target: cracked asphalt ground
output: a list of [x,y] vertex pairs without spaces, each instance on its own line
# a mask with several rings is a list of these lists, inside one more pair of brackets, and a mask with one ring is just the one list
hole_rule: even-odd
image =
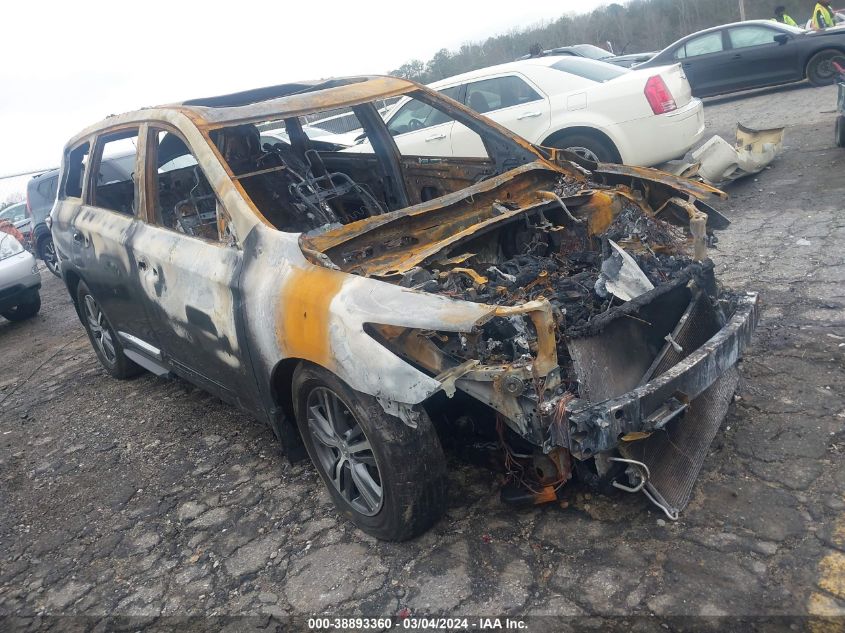
[[[835,90],[799,87],[713,100],[706,107],[709,130],[730,139],[737,120],[752,126],[788,125],[785,153],[768,171],[729,188],[732,198],[718,206],[733,220],[713,255],[723,282],[738,289],[760,290],[764,304],[755,342],[742,363],[739,394],[712,447],[690,505],[677,523],[668,522],[640,495],[599,496],[574,487],[569,503],[518,510],[503,506],[498,499],[499,477],[452,457],[448,515],[423,537],[404,544],[378,543],[339,518],[310,463],[291,465],[281,457],[269,429],[187,384],[145,375],[128,383],[110,379],[99,366],[60,282],[44,272],[43,311],[29,323],[0,322],[0,615],[175,616],[241,615],[284,616],[323,613],[334,615],[391,615],[406,609],[413,614],[647,616],[635,622],[666,623],[671,615],[845,615],[845,372],[842,365],[845,348],[845,151],[833,146]],[[6,625],[64,627],[68,620],[6,620]]]

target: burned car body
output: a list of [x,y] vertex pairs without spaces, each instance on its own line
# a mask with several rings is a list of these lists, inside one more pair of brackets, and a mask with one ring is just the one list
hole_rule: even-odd
[[[459,104],[412,82],[387,77],[363,77],[308,84],[291,84],[114,116],[78,135],[67,144],[53,229],[65,281],[102,364],[116,377],[128,377],[143,367],[159,374],[176,373],[266,421],[293,457],[306,449],[342,513],[379,538],[401,539],[417,534],[438,518],[445,504],[445,465],[433,420],[442,434],[470,424],[496,437],[513,484],[509,499],[538,502],[553,499],[575,472],[587,481],[644,491],[672,517],[686,504],[695,478],[736,385],[736,363],[756,321],[756,295],[735,295],[718,287],[705,252],[713,230],[727,223],[706,201],[720,191],[654,170],[583,162],[575,156],[532,146]],[[373,104],[406,93],[419,101],[427,119],[465,126],[480,136],[488,158],[402,156]],[[375,153],[354,153],[307,136],[302,129],[309,119],[339,110],[356,115]],[[115,180],[99,170],[103,157],[128,139],[138,150],[132,180]]]

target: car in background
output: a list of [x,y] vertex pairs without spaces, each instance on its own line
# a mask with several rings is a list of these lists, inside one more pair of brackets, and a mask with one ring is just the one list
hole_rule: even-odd
[[40,309],[41,304],[39,291],[41,286],[41,280],[35,259],[14,236],[8,233],[0,232],[0,315],[11,321],[20,321],[33,317]]
[[24,246],[27,247],[31,244],[32,230],[32,223],[28,213],[27,207],[25,202],[13,204],[0,211],[0,223],[6,221],[12,224],[24,237]]
[[[27,199],[26,204],[31,220],[31,239],[35,255],[44,262],[49,271],[56,276],[61,277],[59,260],[56,253],[50,229],[47,222],[51,211],[56,199],[59,177],[59,169],[53,169],[34,176],[27,185]],[[132,173],[134,153],[121,156],[115,156],[104,160],[104,172],[111,177],[118,179]]]
[[[601,61],[628,68],[637,63],[645,62],[658,53],[656,51],[621,55],[617,55],[600,47],[587,44],[577,44],[579,45],[565,46],[545,50],[538,56],[574,56]],[[520,61],[532,58],[532,55],[525,55],[516,61]]]
[[806,79],[815,86],[831,85],[837,77],[833,62],[845,63],[845,28],[833,28],[822,31],[809,31],[772,21],[755,20],[724,25],[704,30],[685,37],[669,46],[645,63],[637,65],[636,69],[656,68],[667,64],[680,63],[696,97],[704,97],[769,86],[791,83]]
[[[532,58],[477,70],[433,83],[430,87],[504,126],[534,144],[568,150],[592,162],[619,162],[632,165],[653,166],[684,155],[704,134],[703,106],[700,100],[692,97],[689,84],[677,64],[648,71],[628,70],[599,61],[572,56],[547,56]],[[388,127],[403,153],[427,156],[484,157],[486,152],[475,134],[459,123],[443,118],[423,102],[406,98],[396,104],[386,117]],[[347,150],[370,152],[368,143]]]
[[36,256],[44,262],[48,270],[56,276],[60,276],[59,262],[55,250],[49,226],[46,222],[55,201],[58,183],[59,169],[53,169],[33,177],[27,185],[27,199],[26,204],[31,220],[31,235],[33,250]]

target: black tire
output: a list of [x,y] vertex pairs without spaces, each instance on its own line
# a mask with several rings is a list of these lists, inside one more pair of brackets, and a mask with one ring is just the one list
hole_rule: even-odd
[[838,147],[845,148],[845,115],[839,115],[836,120],[835,129],[835,137],[836,143]]
[[38,242],[37,251],[37,255],[45,264],[48,270],[57,277],[61,277],[60,263],[52,239],[49,235],[41,238]]
[[809,82],[813,85],[818,87],[830,85],[836,82],[839,75],[832,62],[837,61],[840,65],[845,66],[845,53],[835,49],[825,49],[815,54],[809,61],[806,68],[806,75]]
[[546,141],[544,145],[573,152],[586,160],[593,162],[620,162],[620,158],[616,149],[612,144],[598,136],[584,133],[563,134]]
[[[139,375],[144,369],[126,357],[119,339],[107,318],[100,308],[85,282],[80,281],[77,288],[77,309],[90,341],[97,356],[102,365],[111,376],[118,379],[126,379]],[[92,302],[97,312],[92,314]]]
[[[421,413],[416,428],[412,428],[399,419],[386,413],[374,397],[353,390],[330,372],[320,367],[303,363],[294,372],[292,390],[297,424],[309,455],[341,513],[367,534],[383,540],[402,541],[421,534],[434,524],[445,512],[447,482],[445,456],[434,428],[426,413]],[[333,431],[333,439],[343,442],[332,447],[318,438],[320,419]],[[360,492],[364,481],[380,484],[379,504],[369,502],[376,496],[372,488],[367,496]],[[329,468],[339,473],[337,486],[329,472]],[[336,396],[334,409],[326,400],[330,394]],[[336,414],[337,422],[328,422],[330,410]],[[352,450],[365,445],[366,449]]]
[[32,318],[39,312],[41,305],[40,293],[36,290],[31,298],[27,301],[13,308],[2,313],[2,316],[10,321],[17,322]]

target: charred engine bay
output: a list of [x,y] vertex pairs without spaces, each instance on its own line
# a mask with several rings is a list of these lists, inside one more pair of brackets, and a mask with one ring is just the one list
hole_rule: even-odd
[[[657,288],[677,280],[693,278],[703,268],[689,257],[690,241],[683,228],[658,218],[633,201],[627,202],[602,235],[591,235],[587,225],[559,209],[530,213],[518,217],[509,225],[463,244],[460,253],[410,270],[401,277],[400,285],[457,299],[493,305],[513,306],[534,300],[548,300],[552,307],[556,324],[557,351],[562,367],[568,355],[565,339],[583,334],[597,317],[609,318],[627,302],[609,290],[605,282],[608,271],[613,271],[614,243],[632,257],[652,287]],[[522,315],[495,317],[471,333],[453,334],[438,332],[426,333],[435,345],[457,362],[475,359],[486,365],[527,362],[537,354],[537,336],[531,320]],[[562,198],[570,194],[567,181],[561,180],[554,192]],[[514,207],[497,200],[504,209]]]

